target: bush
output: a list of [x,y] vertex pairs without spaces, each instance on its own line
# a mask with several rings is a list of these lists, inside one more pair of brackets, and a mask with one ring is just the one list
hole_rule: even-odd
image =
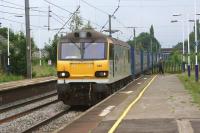
[[19,76],[11,74],[9,74],[3,73],[0,69],[0,76],[1,74],[0,79],[0,83],[5,82],[12,81],[25,79],[24,78],[23,76]]
[[49,66],[46,64],[41,65],[43,66],[38,65],[34,65],[33,68],[34,77],[42,77],[51,76],[55,76],[56,74],[56,70],[54,66]]

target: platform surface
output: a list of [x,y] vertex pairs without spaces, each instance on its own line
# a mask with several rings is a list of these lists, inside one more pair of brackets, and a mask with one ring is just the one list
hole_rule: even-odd
[[57,78],[53,76],[49,76],[51,77],[44,77],[31,79],[27,79],[15,81],[8,82],[4,83],[0,83],[0,91],[2,91],[15,88],[23,86],[31,85],[34,84],[47,82],[56,80]]
[[[135,98],[139,93],[148,83],[151,80],[152,76],[150,75],[146,75],[132,82],[125,87],[120,90],[121,91],[116,92],[91,108],[85,112],[79,117],[74,121],[72,123],[68,123],[56,131],[54,132],[57,133],[91,133],[101,122],[112,110],[122,104],[126,104],[127,99],[135,99]],[[116,113],[119,114],[119,112]]]
[[[190,94],[184,87],[177,77],[176,75],[159,75],[154,81],[148,88],[142,97],[131,109],[127,115],[116,129],[116,133],[200,133],[200,108],[196,104],[192,103],[192,99]],[[102,121],[92,132],[95,133],[107,133],[119,117],[124,110],[124,106],[129,106],[125,103],[131,103],[124,100],[124,103],[115,108],[110,114],[105,117]]]

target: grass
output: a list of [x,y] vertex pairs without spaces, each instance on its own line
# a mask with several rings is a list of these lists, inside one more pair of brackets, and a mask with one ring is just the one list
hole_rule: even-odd
[[198,104],[199,106],[200,104],[200,82],[196,82],[195,79],[194,73],[192,73],[190,78],[189,79],[186,73],[182,74],[179,74],[178,76],[179,78],[182,82],[187,90],[189,91],[192,96],[193,100],[193,102]]
[[[41,77],[54,76],[56,75],[56,68],[53,66],[44,65],[40,66],[38,65],[34,65],[33,68],[33,78]],[[1,69],[0,71],[0,83],[8,82],[11,81],[15,81],[25,79],[25,77],[23,76],[11,74],[8,74],[4,72]]]
[[55,76],[56,74],[56,68],[53,66],[44,65],[40,66],[41,65],[34,65],[33,68],[33,77],[40,77]]
[[23,76],[19,76],[11,74],[7,74],[2,72],[0,72],[0,83],[12,81],[21,80],[25,78]]

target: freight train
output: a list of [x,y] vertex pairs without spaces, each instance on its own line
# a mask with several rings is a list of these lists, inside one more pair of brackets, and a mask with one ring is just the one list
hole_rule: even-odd
[[107,96],[113,93],[127,84],[132,81],[135,76],[145,72],[149,70],[153,66],[151,65],[156,63],[157,56],[153,54],[148,52],[140,51],[136,50],[127,43],[122,41],[105,35],[99,32],[92,30],[82,30],[70,33],[69,33],[61,38],[58,44],[57,49],[57,77],[58,75],[57,85],[58,99],[62,101],[66,104],[71,106],[82,105],[93,105]]

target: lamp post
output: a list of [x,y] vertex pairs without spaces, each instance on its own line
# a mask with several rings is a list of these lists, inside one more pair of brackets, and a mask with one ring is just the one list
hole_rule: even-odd
[[7,30],[7,57],[8,55],[7,62],[7,66],[9,70],[10,64],[10,36],[9,35],[10,29],[8,25]]
[[188,77],[192,76],[191,75],[191,67],[190,54],[190,29],[189,25],[190,27],[189,22],[194,22],[194,20],[188,20],[187,25],[188,39],[188,68],[187,66],[188,72]]
[[[182,45],[183,43],[182,48],[182,54],[183,54],[182,58],[183,56],[182,61],[182,71],[185,72],[186,65],[185,60],[185,41],[184,43],[185,39],[185,29],[184,25],[185,27],[184,20],[172,20],[171,23],[181,22],[182,24]],[[175,16],[182,16],[180,15],[172,15]]]
[[[190,29],[189,29],[189,22],[192,22],[195,23],[195,20],[188,20],[188,76],[190,77],[192,75],[190,73],[191,68],[190,68],[191,61],[190,61],[190,36],[189,36],[190,35],[190,31],[189,31]],[[195,79],[196,79],[196,76],[198,77],[198,75],[196,75],[196,59],[195,59]],[[195,48],[196,48],[196,43],[195,43]],[[196,14],[196,15],[200,15],[200,14]],[[199,81],[197,80],[197,81]],[[196,49],[195,49],[196,50]],[[196,53],[196,52],[195,52]],[[196,58],[196,57],[195,58]]]
[[194,0],[194,7],[195,11],[193,12],[195,12],[194,16],[195,26],[195,79],[198,83],[199,77],[199,73],[198,58],[198,49],[197,45],[198,47],[197,40],[197,0]]

